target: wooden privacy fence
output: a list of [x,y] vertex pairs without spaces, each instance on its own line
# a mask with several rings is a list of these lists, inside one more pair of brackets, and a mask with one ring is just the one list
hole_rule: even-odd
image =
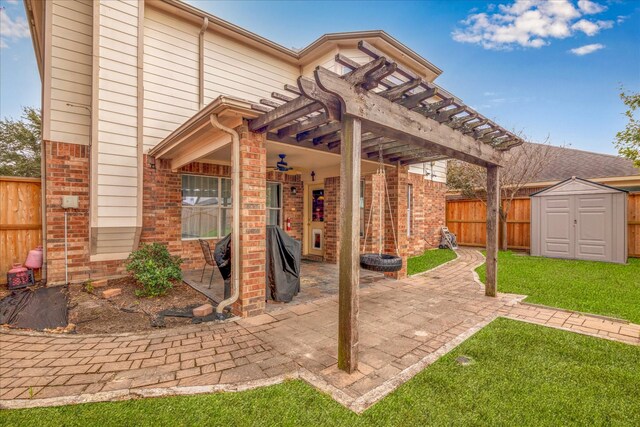
[[[451,232],[456,233],[458,244],[473,246],[486,246],[486,206],[484,202],[479,200],[447,200],[446,207],[446,223]],[[513,200],[507,220],[507,246],[511,249],[521,249],[528,250],[530,246],[530,198],[519,198]],[[640,193],[629,193],[628,198],[628,252],[630,257],[640,257]]]
[[5,177],[0,177],[0,284],[6,283],[6,275],[13,263],[24,263],[30,250],[42,244],[41,192],[41,178]]

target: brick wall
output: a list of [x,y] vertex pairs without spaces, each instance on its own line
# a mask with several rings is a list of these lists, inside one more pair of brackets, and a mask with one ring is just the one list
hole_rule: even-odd
[[[143,229],[141,241],[146,243],[157,242],[167,245],[172,254],[181,256],[183,260],[182,268],[185,270],[201,268],[204,263],[204,258],[198,240],[182,240],[181,235],[182,174],[191,174],[222,177],[230,177],[230,166],[202,163],[192,163],[183,167],[177,173],[171,170],[170,161],[154,159],[145,155],[143,222]],[[211,246],[215,245],[216,240],[211,240]]]
[[[401,253],[411,256],[420,254],[426,249],[435,247],[439,244],[440,227],[445,225],[445,203],[446,184],[426,180],[422,175],[410,173],[403,167],[399,175],[394,169],[387,170],[387,185],[393,211],[394,225]],[[339,218],[338,214],[340,183],[339,177],[325,178],[325,262],[336,263],[339,257]],[[378,252],[378,241],[381,217],[379,213],[380,200],[378,196],[384,188],[384,179],[374,174],[363,177],[365,188],[365,210],[363,220],[365,232],[371,208],[373,210],[365,247],[365,252]],[[383,216],[385,224],[383,230],[384,252],[395,253],[395,245],[387,201],[385,196],[382,201],[383,205]],[[413,184],[413,203],[411,229],[411,235],[407,237],[407,184]],[[361,251],[363,246],[364,239],[361,239]]]
[[438,246],[440,239],[440,228],[445,225],[445,215],[446,203],[445,196],[447,189],[446,184],[425,179],[421,175],[409,173],[408,182],[413,185],[413,216],[412,221],[411,234],[408,238],[408,252],[410,256],[421,254],[424,250]]
[[46,166],[45,179],[46,238],[47,254],[47,284],[65,284],[64,229],[64,209],[60,206],[64,195],[78,195],[78,209],[67,209],[68,223],[67,241],[68,245],[68,274],[70,283],[80,283],[92,278],[106,277],[123,274],[124,270],[121,260],[90,262],[90,229],[89,150],[87,146],[50,141],[44,141]]
[[[283,207],[282,214],[283,220],[282,227],[289,235],[298,240],[302,241],[304,224],[303,219],[303,205],[304,189],[302,180],[300,175],[290,175],[285,173],[273,171],[269,171],[266,176],[267,181],[282,183],[283,201]],[[286,221],[288,217],[291,222],[291,230],[286,231]],[[292,195],[292,188],[295,188],[296,195]]]

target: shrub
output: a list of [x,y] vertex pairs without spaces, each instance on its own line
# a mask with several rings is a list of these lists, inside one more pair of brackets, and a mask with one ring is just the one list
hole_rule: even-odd
[[151,244],[142,244],[139,249],[131,253],[128,258],[126,264],[126,268],[143,288],[135,293],[139,296],[146,296],[151,297],[164,295],[172,286],[172,280],[178,280],[182,278],[182,273],[180,269],[180,265],[183,261],[177,256],[172,256],[164,245],[157,243]]

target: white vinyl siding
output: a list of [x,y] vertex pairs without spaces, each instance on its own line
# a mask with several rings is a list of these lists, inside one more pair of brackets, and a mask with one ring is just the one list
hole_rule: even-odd
[[411,165],[409,170],[412,173],[423,175],[427,179],[432,181],[446,183],[447,165],[447,160],[440,160],[438,161],[425,163],[421,164]]
[[198,35],[200,30],[198,26],[175,18],[153,8],[145,7],[144,50],[144,149],[147,151],[196,113],[199,109],[198,94]]
[[261,98],[270,98],[273,91],[283,92],[285,84],[296,85],[296,80],[299,75],[299,68],[276,59],[260,51],[239,43],[212,31],[205,33],[204,56],[205,103],[208,103],[220,95],[227,95],[258,103]]
[[44,119],[49,121],[49,134],[44,137],[54,141],[88,145],[90,140],[91,118],[90,112],[92,88],[92,47],[93,43],[92,22],[93,3],[89,0],[57,1],[51,3],[52,12],[51,19],[51,37],[50,108]]
[[[138,180],[137,159],[138,155],[137,142],[137,44],[138,4],[134,1],[124,1],[101,2],[99,6],[99,60],[98,93],[97,190],[97,227],[135,227],[137,219],[137,205],[142,200],[137,200]],[[116,200],[112,198],[105,199],[104,196],[117,196]]]
[[[148,6],[145,11],[144,95],[144,150],[148,151],[199,110],[199,82],[198,78],[199,62],[199,26],[169,15],[165,12]],[[270,98],[273,91],[283,92],[285,83],[295,85],[299,72],[298,67],[276,59],[260,51],[225,37],[210,26],[204,36],[204,103],[208,104],[220,95],[230,96],[258,103],[261,98]]]

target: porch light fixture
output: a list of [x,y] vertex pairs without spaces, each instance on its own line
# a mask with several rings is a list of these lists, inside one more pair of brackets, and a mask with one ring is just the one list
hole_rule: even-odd
[[297,193],[297,188],[294,186],[292,186],[290,190],[291,194],[291,195],[295,196]]
[[316,175],[315,171],[311,171],[311,175],[312,181],[315,181],[315,175]]

